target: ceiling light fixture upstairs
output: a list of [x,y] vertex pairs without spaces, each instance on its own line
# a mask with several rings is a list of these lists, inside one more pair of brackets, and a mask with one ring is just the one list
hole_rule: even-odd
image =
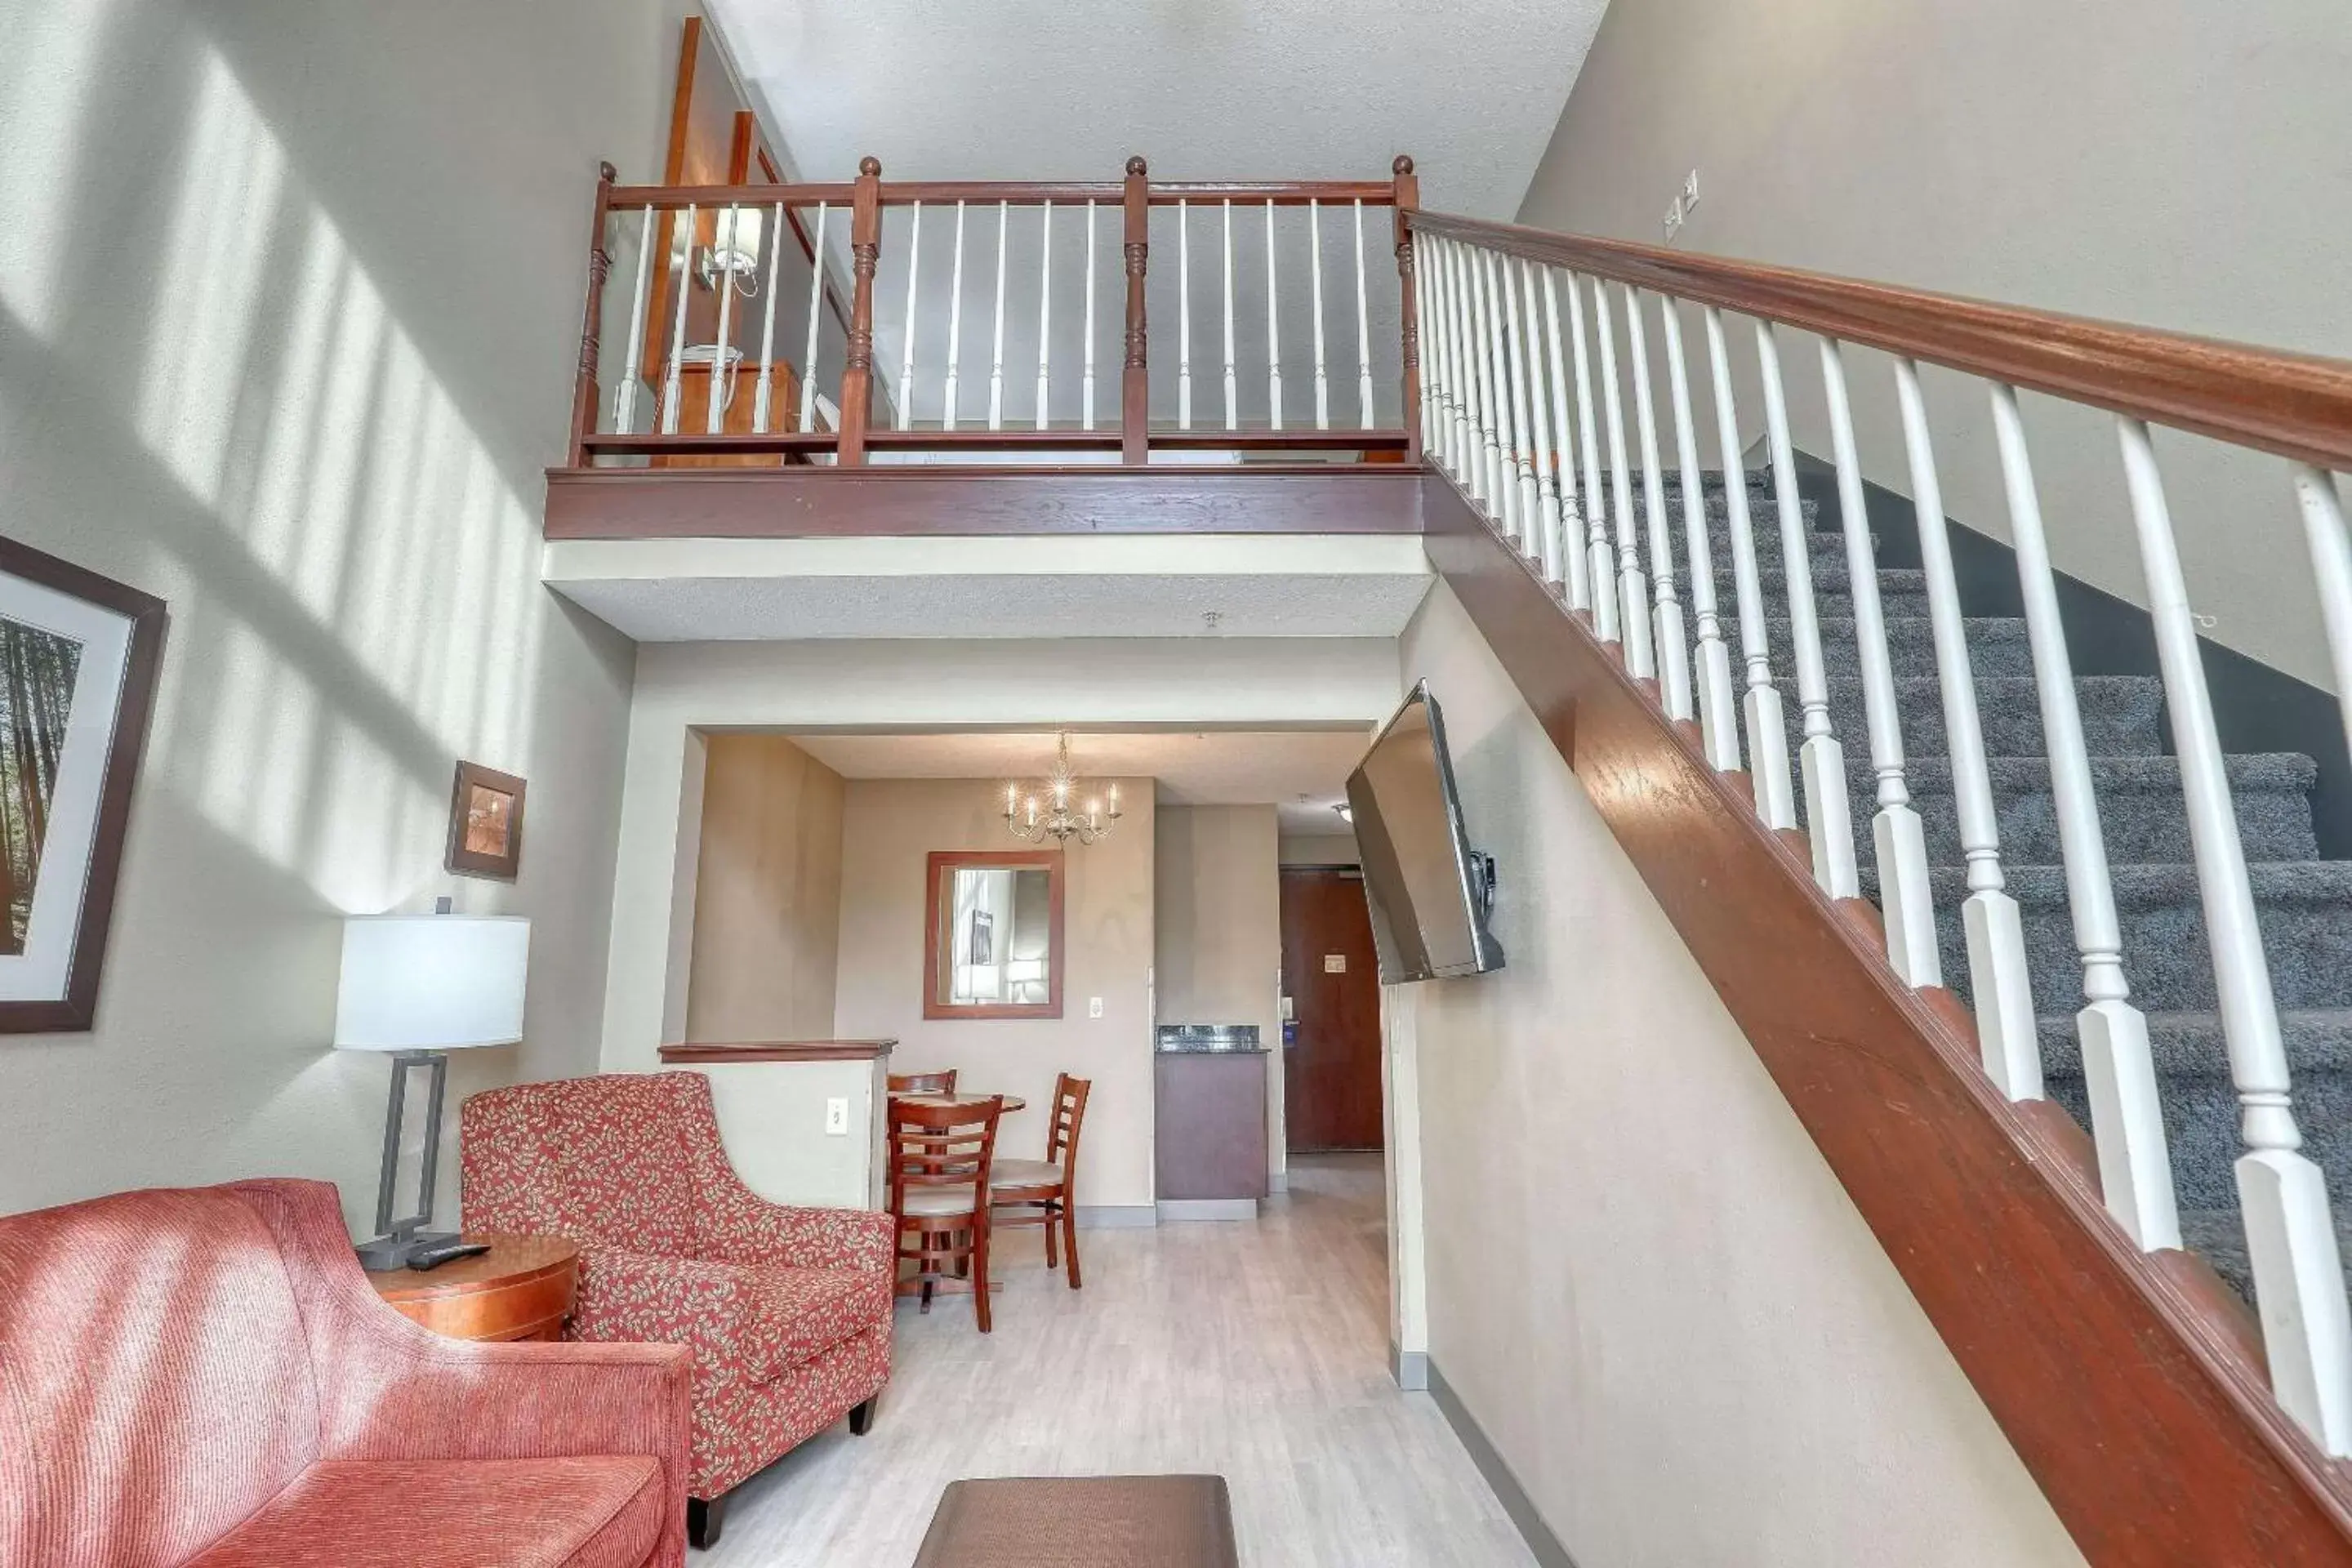
[[1109,783],[1102,795],[1089,795],[1071,764],[1069,733],[1058,735],[1057,759],[1050,773],[1040,780],[1005,784],[1002,810],[1010,831],[1024,841],[1090,845],[1108,836],[1123,814],[1117,782]]

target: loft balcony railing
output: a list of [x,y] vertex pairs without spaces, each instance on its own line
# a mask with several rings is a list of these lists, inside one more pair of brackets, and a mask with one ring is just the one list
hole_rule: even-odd
[[609,164],[598,187],[570,459],[572,469],[1012,461],[1061,465],[1279,460],[1419,462],[1419,408],[1404,222],[1418,189],[1407,157],[1381,182],[1154,183],[1139,156],[1117,182],[887,182],[870,157],[851,183],[697,187],[618,186]]

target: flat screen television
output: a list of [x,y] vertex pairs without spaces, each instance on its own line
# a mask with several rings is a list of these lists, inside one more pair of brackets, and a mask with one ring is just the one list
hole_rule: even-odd
[[1440,710],[1424,679],[1382,730],[1346,784],[1370,912],[1381,982],[1393,984],[1471,975],[1500,969],[1505,952],[1488,928],[1495,883],[1492,859],[1473,849],[1465,826]]

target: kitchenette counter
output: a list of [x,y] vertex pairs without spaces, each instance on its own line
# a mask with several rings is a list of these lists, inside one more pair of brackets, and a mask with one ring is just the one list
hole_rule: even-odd
[[1162,1026],[1156,1032],[1156,1187],[1160,1216],[1164,1219],[1253,1219],[1268,1188],[1267,1053],[1255,1026]]

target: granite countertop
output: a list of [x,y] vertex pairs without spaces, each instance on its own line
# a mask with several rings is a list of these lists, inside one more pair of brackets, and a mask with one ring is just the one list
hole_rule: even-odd
[[1155,1050],[1161,1054],[1265,1054],[1266,1047],[1260,1043],[1259,1030],[1255,1025],[1160,1025],[1155,1031]]

